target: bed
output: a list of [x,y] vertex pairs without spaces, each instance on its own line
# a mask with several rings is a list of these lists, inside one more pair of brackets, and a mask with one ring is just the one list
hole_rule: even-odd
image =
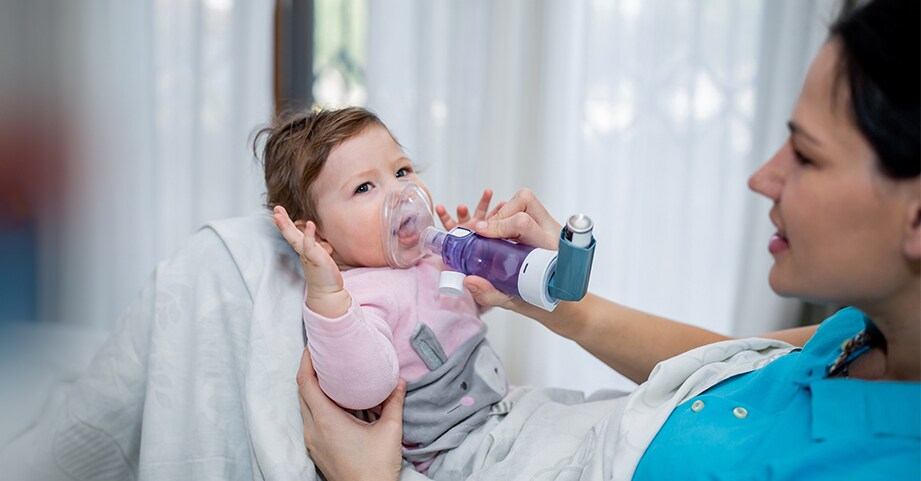
[[15,471],[22,467],[19,462],[28,451],[36,427],[45,414],[59,409],[68,391],[76,380],[86,369],[108,335],[107,331],[96,328],[22,321],[10,322],[0,323],[0,393],[0,450],[0,470],[6,479],[26,479],[24,473]]
[[[2,326],[0,341],[0,413],[0,471],[10,480],[279,480],[313,481],[319,478],[304,446],[295,377],[304,344],[300,309],[304,285],[297,256],[276,230],[268,214],[212,222],[190,238],[173,256],[158,265],[154,273],[110,333],[59,326],[19,323]],[[499,421],[456,448],[457,479],[516,479],[628,479],[649,441],[675,405],[729,376],[752,369],[792,349],[775,341],[754,339],[707,346],[660,364],[653,378],[628,396],[621,392],[601,392],[588,399],[581,392],[555,389],[514,388]],[[428,478],[404,469],[403,481]]]

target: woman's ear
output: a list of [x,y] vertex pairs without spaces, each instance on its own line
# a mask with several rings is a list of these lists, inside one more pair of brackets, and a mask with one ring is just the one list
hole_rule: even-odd
[[911,203],[908,212],[908,223],[903,249],[904,253],[911,259],[916,261],[921,260],[921,199],[915,198]]

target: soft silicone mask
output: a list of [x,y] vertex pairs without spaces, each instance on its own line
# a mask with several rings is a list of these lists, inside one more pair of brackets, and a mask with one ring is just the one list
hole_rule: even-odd
[[383,246],[388,265],[395,268],[407,268],[416,264],[426,253],[423,240],[427,231],[434,230],[434,219],[430,202],[427,195],[419,186],[408,182],[396,190],[389,192],[383,204],[382,212]]

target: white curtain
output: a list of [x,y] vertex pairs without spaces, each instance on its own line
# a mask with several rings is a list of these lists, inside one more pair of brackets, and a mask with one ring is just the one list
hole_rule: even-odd
[[249,145],[251,132],[272,118],[273,3],[225,0],[164,0],[133,2],[117,0],[60,0],[44,12],[55,23],[61,73],[60,86],[67,103],[60,109],[70,120],[68,131],[74,136],[62,204],[49,206],[42,230],[42,319],[109,327],[136,294],[159,260],[168,257],[191,233],[208,220],[250,213],[264,203],[261,171]]
[[[571,1],[567,0],[392,0],[369,2],[368,105],[382,116],[417,162],[440,203],[474,202],[484,187],[495,188],[498,198],[508,198],[519,186],[532,188],[558,218],[582,211],[594,218],[599,243],[591,290],[621,303],[731,334],[749,334],[785,326],[795,317],[796,304],[778,299],[767,287],[768,203],[745,190],[746,177],[779,145],[806,67],[823,39],[834,0]],[[51,18],[60,63],[59,82],[77,153],[67,167],[63,202],[48,206],[42,227],[41,318],[106,327],[114,321],[155,266],[206,220],[252,212],[263,203],[261,173],[249,147],[250,134],[272,114],[272,3],[219,0],[163,0],[139,2],[112,0],[42,2],[41,14]],[[624,382],[579,348],[514,315],[495,310],[487,315],[493,341],[502,353],[513,382],[594,390]]]
[[[422,174],[440,204],[474,203],[484,187],[494,188],[499,199],[511,196],[519,186],[533,189],[559,220],[580,211],[593,217],[598,244],[590,290],[618,302],[728,334],[745,335],[785,327],[796,319],[797,303],[778,299],[765,280],[771,261],[765,246],[772,229],[767,217],[769,203],[746,190],[747,177],[783,142],[787,121],[808,65],[824,39],[826,26],[837,4],[831,0],[586,1],[556,0],[462,1],[398,0],[369,3],[368,106],[378,112],[417,162],[427,168]],[[492,340],[505,360],[512,382],[593,390],[630,384],[574,345],[515,315],[494,311],[487,315]]]

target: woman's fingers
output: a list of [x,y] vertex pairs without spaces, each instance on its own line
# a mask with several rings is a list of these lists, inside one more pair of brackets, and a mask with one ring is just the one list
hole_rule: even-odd
[[306,401],[308,392],[312,392],[314,386],[319,387],[308,349],[305,347],[302,353],[302,356],[297,374],[296,380],[298,388],[298,396],[300,408],[305,428],[305,431],[313,432],[315,428],[315,424],[312,411]]
[[489,307],[502,307],[508,309],[512,309],[518,300],[499,291],[488,281],[482,277],[470,275],[464,279],[464,287],[471,293],[478,304]]
[[532,192],[526,189],[519,190],[508,202],[501,202],[490,212],[489,207],[493,194],[492,189],[485,189],[472,218],[467,206],[462,204],[457,207],[457,219],[452,219],[443,205],[436,206],[435,211],[447,231],[459,225],[474,229],[480,234],[489,237],[512,239],[537,247],[557,249],[560,226],[552,217]]
[[515,240],[532,246],[546,248],[555,250],[558,245],[558,238],[561,227],[550,215],[532,192],[526,189],[522,189],[499,209],[496,214],[485,221],[478,222],[474,227],[478,234],[488,237],[495,237]]
[[388,422],[397,422],[401,427],[402,421],[402,411],[405,398],[406,388],[406,381],[401,377],[395,389],[382,404],[382,411],[381,416],[377,422],[379,423],[383,421]]
[[315,429],[315,423],[313,417],[313,415],[305,401],[304,398],[299,389],[299,395],[298,397],[300,409],[305,429],[305,431],[312,433]]
[[478,222],[474,227],[477,233],[486,237],[498,238],[514,240],[531,246],[552,249],[556,249],[557,244],[548,239],[547,233],[534,219],[524,212],[519,212],[504,218],[495,217],[485,221]]
[[484,217],[484,219],[488,219],[496,216],[501,209],[505,206],[506,202],[504,201],[500,201],[487,216]]
[[330,400],[322,390],[319,384],[312,362],[308,348],[303,349],[301,361],[296,378],[299,394],[302,401],[302,411],[306,410],[307,414],[312,415],[331,407],[341,411],[341,409]]
[[349,419],[350,417],[344,410],[327,397],[320,386],[310,356],[309,349],[305,347],[303,351],[301,360],[296,379],[302,416],[304,420],[305,430],[309,433],[316,433],[317,422],[329,421],[338,418]]
[[406,386],[405,381],[400,379],[396,388],[383,404],[381,418],[371,423],[360,421],[330,400],[320,388],[310,357],[309,350],[304,348],[297,376],[297,381],[301,410],[304,422],[304,443],[311,458],[319,470],[331,481],[376,479],[397,480],[400,474],[401,462],[402,410]]
[[318,384],[318,382],[315,371],[312,365],[312,360],[310,356],[309,349],[305,347],[302,353],[302,357],[300,363],[297,373],[296,380],[299,391],[303,398],[309,392],[313,384]]
[[499,211],[497,215],[500,219],[510,217],[519,212],[523,212],[535,219],[538,223],[551,222],[556,222],[532,191],[528,189],[520,189]]

